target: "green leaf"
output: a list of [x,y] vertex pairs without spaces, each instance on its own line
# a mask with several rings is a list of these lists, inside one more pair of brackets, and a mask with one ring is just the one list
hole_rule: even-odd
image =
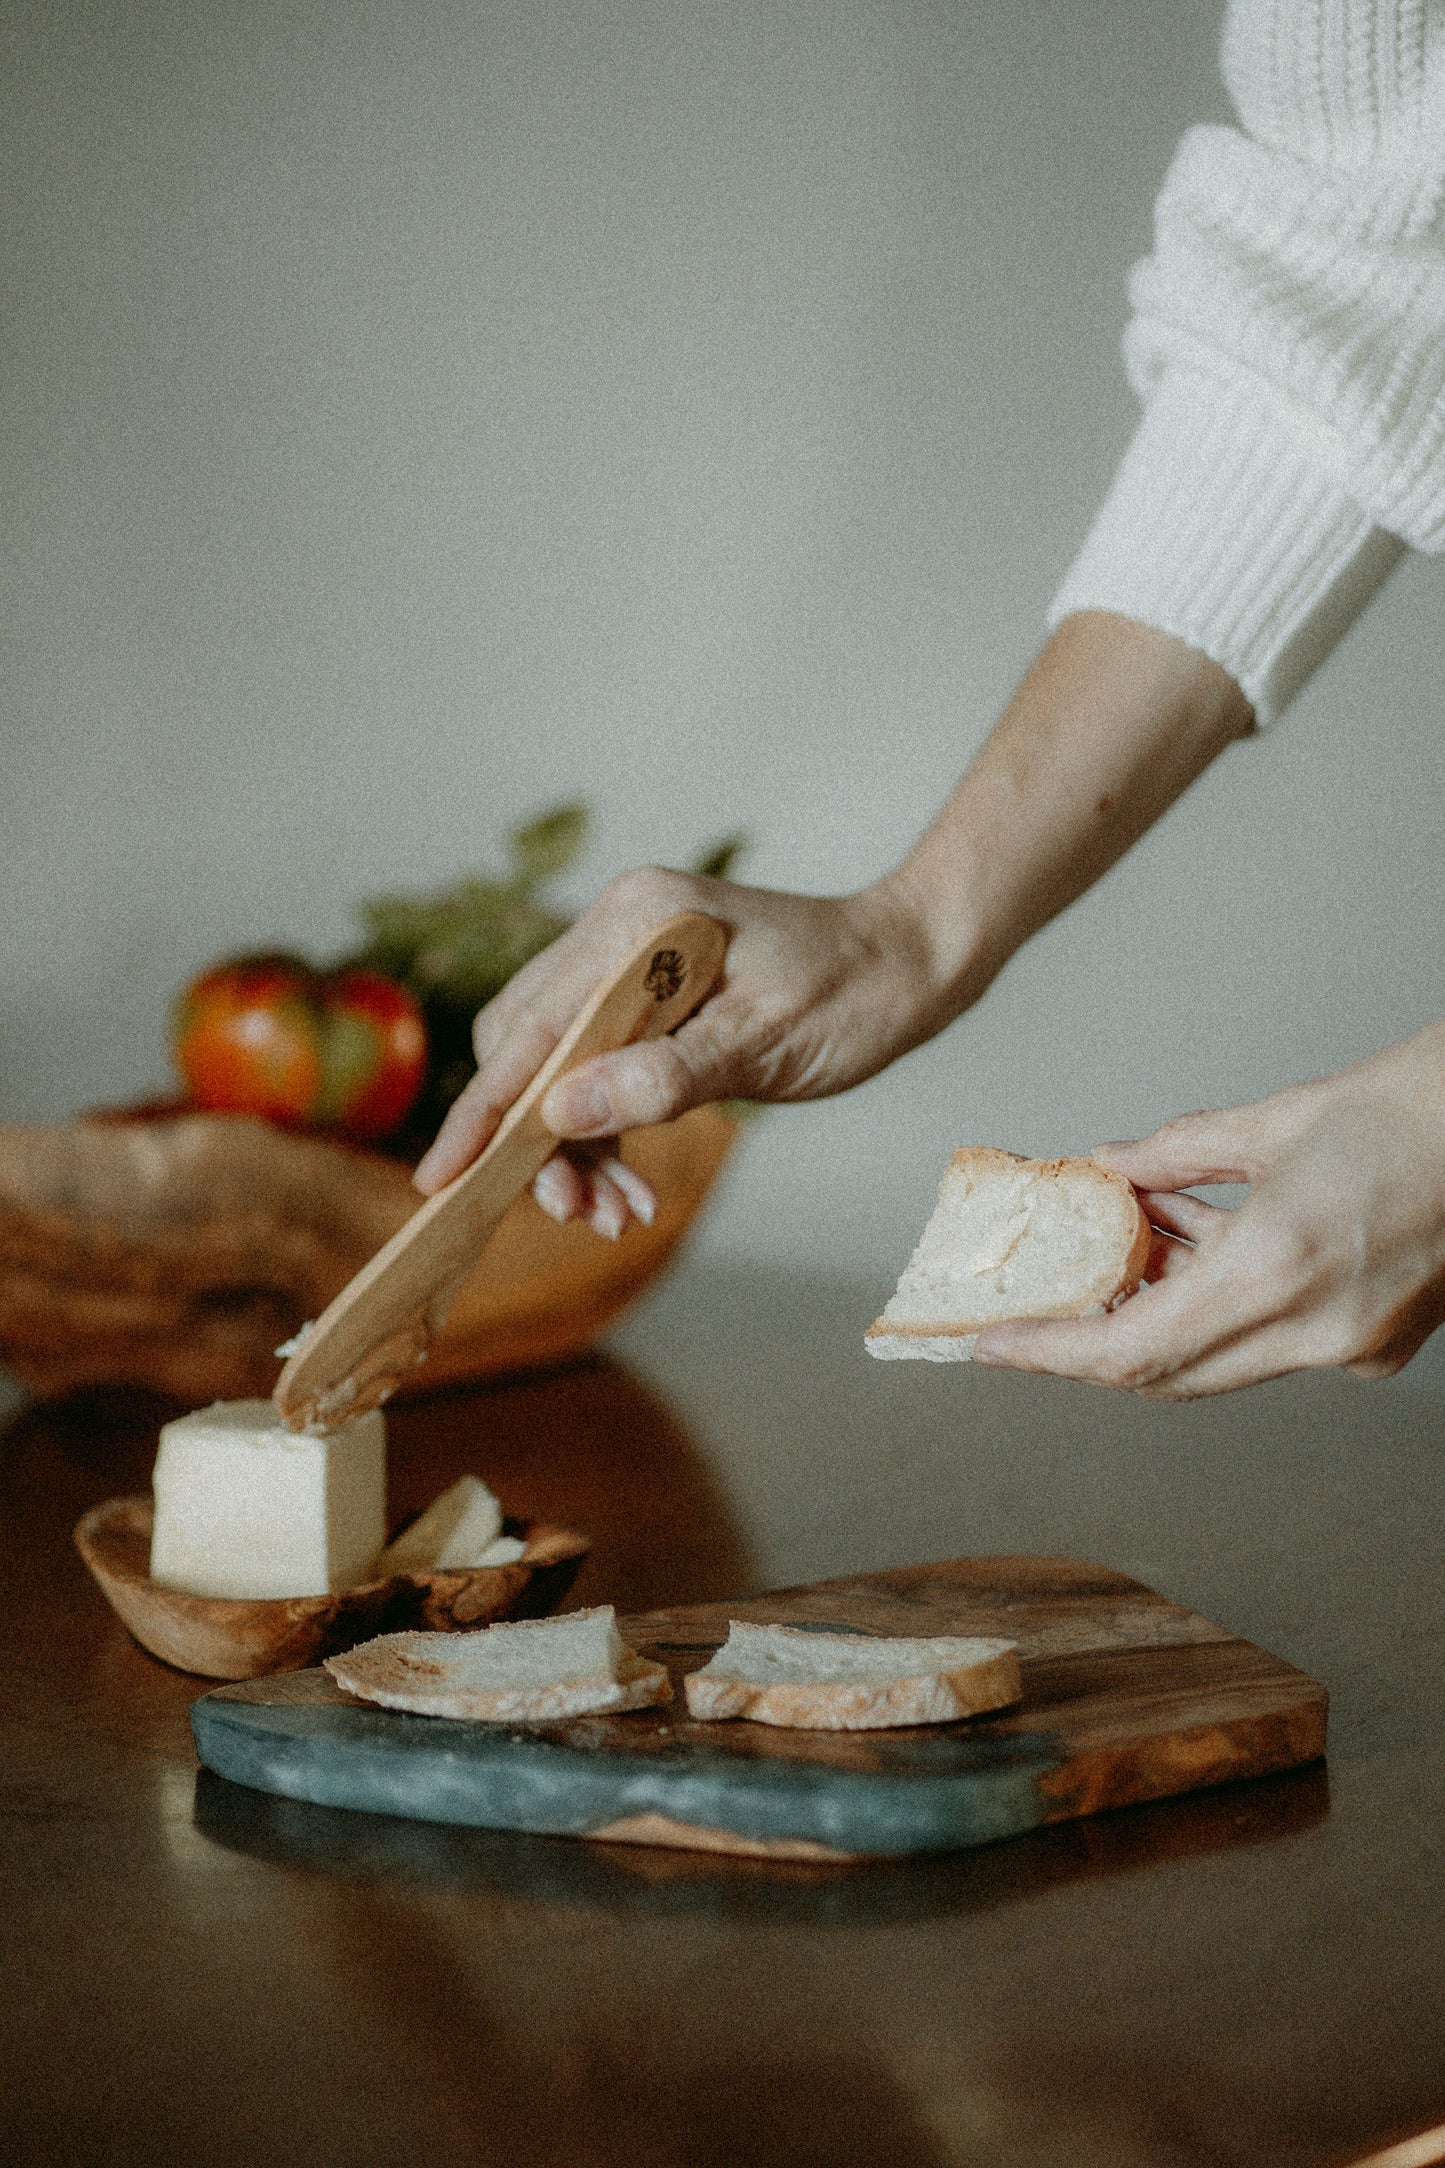
[[[534,890],[575,863],[588,836],[588,808],[580,802],[558,806],[518,827],[510,837],[512,871],[506,879],[477,874],[430,893],[383,895],[358,906],[364,943],[347,961],[390,973],[410,988],[424,1006],[429,1042],[428,1074],[421,1098],[408,1119],[407,1134],[415,1141],[426,1142],[473,1071],[471,1019],[532,958],[567,929],[567,919],[536,900]],[[748,840],[741,834],[726,837],[699,857],[693,870],[706,877],[726,878]],[[746,1110],[733,1103],[728,1110],[741,1120]]]
[[417,954],[431,934],[437,907],[431,899],[398,894],[364,901],[358,909],[368,939],[356,960],[373,968],[405,979]]
[[723,839],[705,852],[695,861],[691,871],[699,877],[726,879],[736,861],[748,846],[749,838],[742,832]]
[[521,967],[565,930],[567,921],[535,904],[525,893],[477,881],[459,885],[438,917],[431,937],[416,953],[409,982],[421,998],[436,993],[453,1002],[478,1007],[494,996]]
[[576,861],[584,846],[589,818],[585,804],[575,803],[558,807],[522,825],[513,831],[510,841],[517,879],[520,885],[529,888],[564,871]]

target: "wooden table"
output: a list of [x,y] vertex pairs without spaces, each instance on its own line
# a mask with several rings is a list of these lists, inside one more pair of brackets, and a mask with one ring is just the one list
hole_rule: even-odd
[[997,1374],[868,1364],[857,1340],[876,1290],[695,1265],[625,1328],[615,1355],[554,1376],[419,1403],[393,1417],[393,1503],[405,1510],[468,1466],[487,1474],[510,1509],[588,1528],[596,1546],[576,1595],[633,1610],[858,1568],[973,1551],[1055,1550],[1103,1558],[1269,1646],[1331,1685],[1335,1705],[1328,1767],[1097,1819],[938,1861],[840,1871],[489,1835],[300,1807],[198,1777],[185,1717],[199,1686],[140,1653],[106,1611],[68,1545],[72,1522],[100,1497],[144,1487],[163,1406],[121,1397],[17,1408],[0,1434],[0,1517],[7,1582],[0,1661],[0,2161],[360,2168],[411,2160],[604,2168],[956,2168],[1291,2168],[1357,2161],[1445,2118],[1445,1410],[1403,1389],[1312,1378],[1181,1410]]

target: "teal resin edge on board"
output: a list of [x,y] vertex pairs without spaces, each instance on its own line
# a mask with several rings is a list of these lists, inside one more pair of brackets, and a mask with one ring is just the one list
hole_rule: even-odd
[[320,1805],[472,1827],[579,1836],[625,1818],[653,1814],[754,1839],[803,1839],[843,1851],[885,1856],[968,1847],[1035,1829],[1046,1817],[1038,1778],[1062,1765],[1056,1741],[1043,1731],[990,1741],[950,1736],[898,1742],[900,1767],[864,1772],[740,1756],[688,1739],[669,1751],[597,1753],[580,1744],[520,1729],[337,1705],[277,1707],[207,1696],[192,1707],[192,1728],[201,1762],[220,1776],[261,1791]]

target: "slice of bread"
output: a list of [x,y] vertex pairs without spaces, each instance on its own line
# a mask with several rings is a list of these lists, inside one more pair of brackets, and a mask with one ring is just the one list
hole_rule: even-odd
[[611,1605],[544,1620],[497,1624],[471,1633],[411,1631],[382,1636],[326,1661],[325,1667],[346,1691],[382,1706],[418,1714],[498,1722],[546,1722],[599,1711],[620,1711],[670,1701],[671,1687],[665,1667],[637,1657],[621,1640]]
[[980,1332],[989,1324],[1018,1317],[1067,1318],[1105,1309],[1137,1289],[1151,1249],[1151,1228],[1129,1181],[1084,1158],[1038,1161],[987,1147],[955,1150],[941,1185],[938,1202],[892,1299],[864,1338],[869,1353],[882,1359],[969,1360]]
[[738,1717],[780,1726],[835,1730],[888,1728],[953,1721],[999,1708],[1020,1699],[1022,1688],[1016,1643],[1001,1639],[965,1637],[887,1638],[757,1624],[730,1620],[728,1639],[704,1667],[686,1676],[685,1693],[689,1715],[706,1721]]

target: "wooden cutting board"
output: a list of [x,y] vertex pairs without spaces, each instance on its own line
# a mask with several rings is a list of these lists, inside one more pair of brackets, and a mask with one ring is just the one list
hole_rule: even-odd
[[[621,1622],[629,1645],[670,1668],[678,1699],[659,1709],[525,1727],[419,1717],[358,1704],[318,1669],[226,1686],[195,1703],[191,1720],[201,1762],[225,1778],[289,1798],[439,1822],[776,1856],[841,1859],[946,1850],[1002,1838],[1045,1824],[1307,1763],[1325,1752],[1327,1693],[1314,1680],[1264,1651],[1111,1569],[1074,1559],[1023,1556],[957,1560],[818,1583],[754,1599],[672,1609]],[[886,1635],[1003,1634],[1019,1644],[1025,1697],[1005,1713],[951,1725],[847,1734],[780,1730],[747,1721],[698,1724],[687,1719],[678,1682],[725,1640],[729,1618]]]

